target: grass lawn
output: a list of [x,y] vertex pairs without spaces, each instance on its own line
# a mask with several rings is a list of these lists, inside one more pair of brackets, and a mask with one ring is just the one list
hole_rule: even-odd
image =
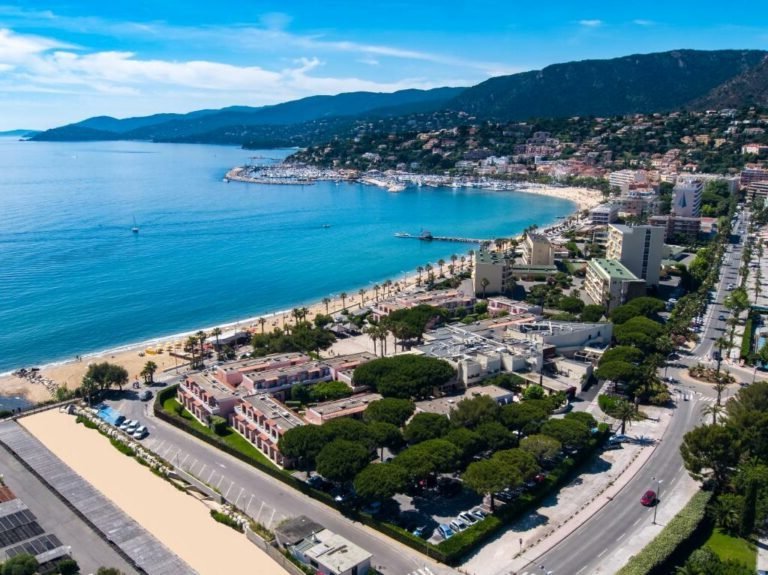
[[756,569],[756,563],[757,553],[756,546],[743,538],[731,536],[715,528],[706,543],[721,559],[726,560],[732,559],[741,563],[752,569]]
[[[250,458],[258,461],[275,469],[280,470],[273,462],[248,441],[229,427],[227,427],[224,435],[218,435],[206,426],[199,422],[191,413],[184,409],[181,413],[181,417],[186,421],[189,426],[204,434],[217,439],[225,443],[230,447]],[[175,397],[170,397],[163,402],[163,409],[170,414],[179,415],[177,410],[180,404]]]

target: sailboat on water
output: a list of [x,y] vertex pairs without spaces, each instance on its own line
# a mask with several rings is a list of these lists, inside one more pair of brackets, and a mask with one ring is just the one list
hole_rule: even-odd
[[135,215],[133,218],[133,226],[131,229],[132,233],[134,234],[138,234],[139,232],[139,228],[136,222]]

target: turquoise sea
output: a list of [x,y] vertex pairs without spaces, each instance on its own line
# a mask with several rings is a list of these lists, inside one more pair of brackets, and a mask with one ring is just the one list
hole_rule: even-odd
[[[224,183],[222,179],[228,168],[248,162],[251,156],[285,157],[287,151],[254,152],[228,147],[121,142],[95,143],[35,143],[1,139],[0,150],[0,372],[58,361],[160,337],[304,305],[344,291],[349,293],[389,278],[398,280],[421,265],[468,251],[473,245],[395,239],[394,232],[428,229],[434,234],[489,238],[513,234],[532,224],[546,225],[574,210],[572,202],[518,193],[414,187],[396,195],[375,187],[327,182],[301,187]],[[130,232],[135,217],[140,233]]]

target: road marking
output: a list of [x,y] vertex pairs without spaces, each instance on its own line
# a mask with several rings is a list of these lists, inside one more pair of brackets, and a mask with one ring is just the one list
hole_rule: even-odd
[[236,506],[243,494],[244,488],[241,488],[241,490],[235,502],[235,506]]
[[638,519],[634,522],[633,526],[638,524],[643,521],[644,518],[642,517]]
[[259,519],[265,503],[262,501],[261,505],[255,519],[258,521],[258,519]]
[[198,473],[198,477],[201,478],[202,478],[202,475],[207,465],[208,464],[203,464],[202,468],[201,469]]
[[220,463],[217,464],[222,468],[226,469],[226,466],[224,464]]
[[180,465],[182,468],[189,457],[189,454],[186,454]]
[[224,477],[222,474],[217,485],[217,489],[220,489],[221,484],[224,479]]
[[231,489],[234,484],[233,482],[230,482],[230,485],[228,489],[227,490],[226,494],[224,495],[225,499],[227,499],[229,498],[229,494],[231,490]]
[[598,554],[598,557],[602,557],[608,550],[608,548],[605,548],[603,551]]
[[624,533],[616,539],[618,540],[616,541],[620,541],[622,539],[626,536],[626,532]]
[[211,474],[209,476],[207,483],[210,483],[215,473],[215,470],[211,470]]
[[248,515],[248,510],[252,501],[254,497],[254,496],[252,493],[251,496],[245,510],[246,515]]
[[586,568],[586,566],[584,567],[582,567],[579,571],[578,570],[576,575],[578,575],[583,572]]
[[267,527],[271,527],[271,526],[273,523],[274,518],[276,511],[273,507],[273,511],[268,524],[267,523]]

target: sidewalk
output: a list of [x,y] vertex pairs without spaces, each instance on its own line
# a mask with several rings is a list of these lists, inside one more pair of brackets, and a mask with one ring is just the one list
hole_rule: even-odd
[[768,536],[763,536],[759,538],[757,546],[757,569],[758,575],[768,574]]
[[627,433],[638,436],[643,435],[655,439],[656,443],[650,447],[628,444],[622,449],[602,452],[592,465],[554,496],[547,498],[539,508],[508,527],[503,534],[485,546],[461,566],[461,571],[475,575],[503,574],[518,572],[522,573],[531,562],[551,549],[578,528],[607,503],[624,487],[646,462],[663,436],[671,419],[669,410],[651,407],[643,407],[650,419],[634,423]]

